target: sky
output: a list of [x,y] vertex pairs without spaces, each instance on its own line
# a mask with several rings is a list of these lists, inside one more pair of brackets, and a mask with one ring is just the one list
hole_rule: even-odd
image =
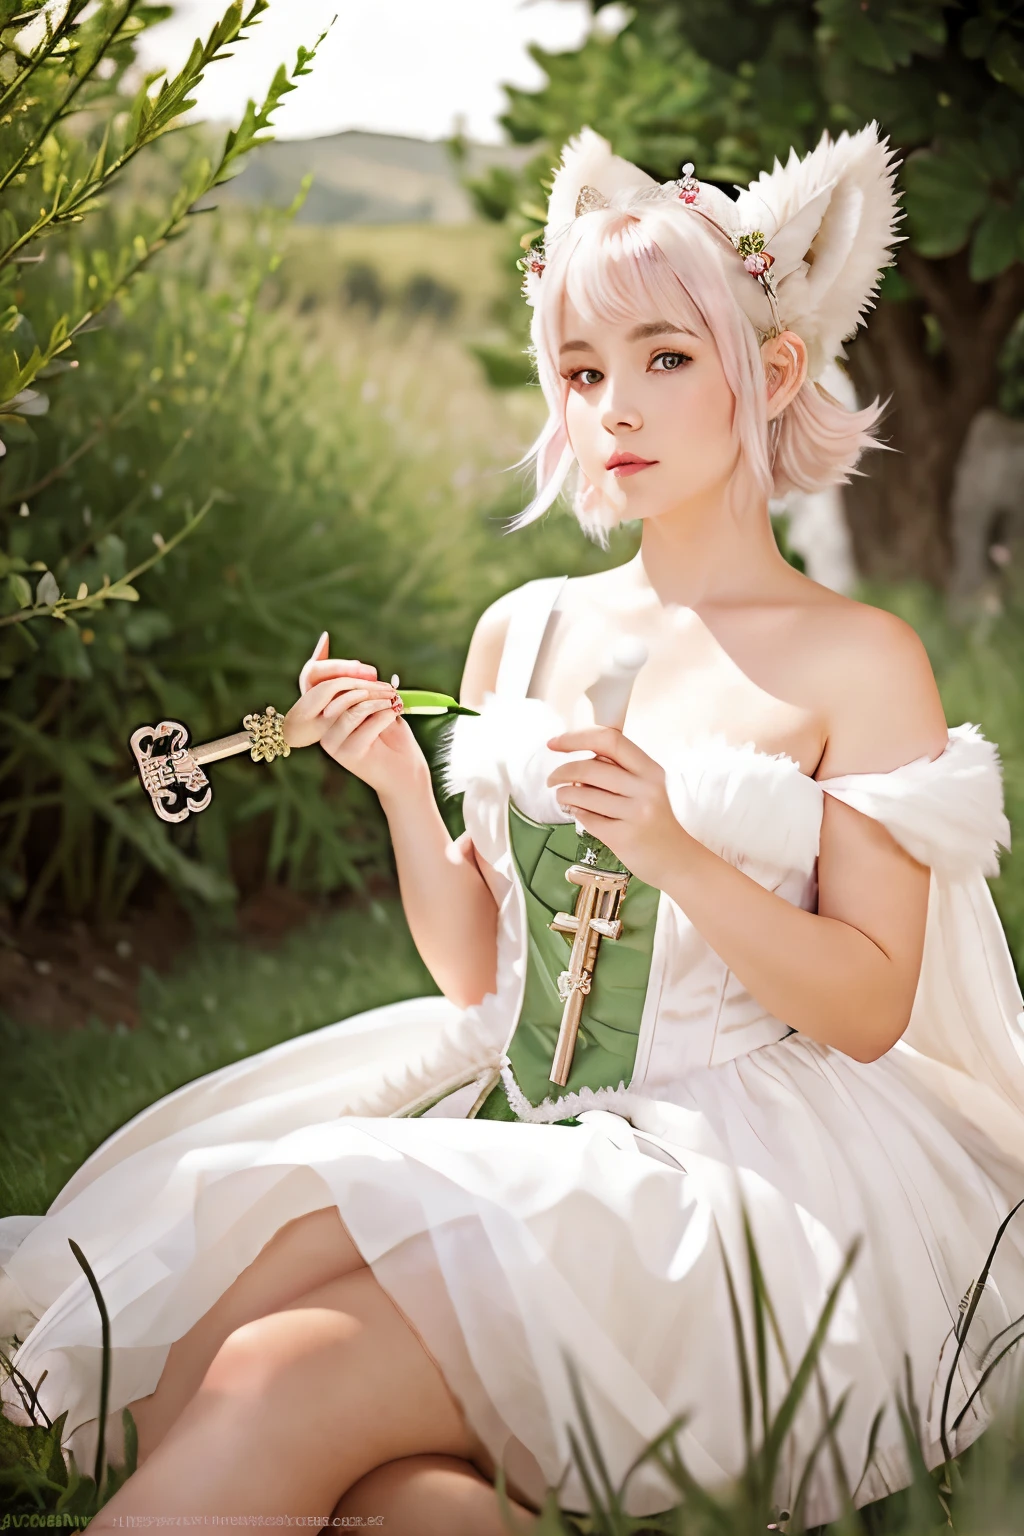
[[[197,95],[197,114],[218,121],[237,117],[249,96],[261,97],[279,63],[293,64],[298,43],[309,46],[336,15],[310,74],[285,101],[274,118],[278,138],[317,136],[352,128],[435,139],[451,134],[458,114],[469,137],[490,144],[504,141],[496,116],[505,109],[502,81],[536,90],[545,78],[525,51],[531,40],[554,52],[579,47],[592,17],[585,0],[271,0],[270,8],[230,59],[211,67]],[[175,16],[144,33],[140,50],[145,67],[181,67],[196,35],[205,35],[226,8],[227,0],[177,0]],[[622,25],[612,12],[603,25]]]

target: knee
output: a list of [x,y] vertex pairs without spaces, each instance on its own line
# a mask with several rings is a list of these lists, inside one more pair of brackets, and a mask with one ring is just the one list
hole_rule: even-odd
[[328,1343],[335,1350],[357,1334],[360,1325],[355,1318],[323,1308],[284,1310],[253,1319],[233,1330],[221,1344],[206,1371],[202,1385],[206,1391],[227,1395],[240,1401],[257,1402],[280,1392],[301,1378],[304,1369],[314,1365]]
[[373,1516],[403,1530],[414,1530],[421,1536],[456,1536],[470,1532],[475,1536],[506,1536],[510,1529],[522,1533],[536,1529],[535,1512],[508,1496],[515,1523],[509,1527],[501,1513],[494,1485],[463,1457],[438,1453],[422,1453],[397,1459],[376,1467],[353,1485],[339,1501],[331,1515],[362,1523]]

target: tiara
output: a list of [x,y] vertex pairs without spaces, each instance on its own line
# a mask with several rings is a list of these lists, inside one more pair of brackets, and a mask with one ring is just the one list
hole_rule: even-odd
[[[687,162],[681,166],[681,176],[677,179],[632,191],[631,202],[674,201],[692,209],[725,239],[741,258],[744,269],[764,290],[772,313],[773,327],[767,331],[757,330],[762,341],[778,335],[784,328],[779,314],[778,298],[772,273],[775,257],[765,249],[766,237],[760,228],[733,235],[701,204],[701,184],[694,174],[694,163]],[[516,264],[526,279],[539,280],[548,264],[547,238],[530,248]],[[589,212],[614,206],[613,202],[595,187],[584,183],[577,195],[573,222]],[[565,232],[564,228],[558,235],[559,244]]]
[[779,163],[731,196],[713,183],[697,180],[692,162],[683,163],[679,178],[661,184],[633,163],[613,154],[609,142],[586,126],[563,146],[562,163],[554,171],[542,239],[524,235],[524,254],[518,263],[526,302],[535,304],[544,272],[576,220],[595,210],[612,207],[628,212],[652,201],[680,205],[697,216],[730,253],[722,262],[726,281],[761,342],[790,329],[804,340],[808,354],[808,378],[815,382],[835,361],[847,358],[842,343],[854,336],[872,304],[883,268],[894,265],[891,248],[906,237],[896,233],[897,220],[903,218],[895,185],[897,159],[873,121],[852,135],[845,130],[833,141],[825,131],[816,147],[800,157],[792,148],[786,165]]

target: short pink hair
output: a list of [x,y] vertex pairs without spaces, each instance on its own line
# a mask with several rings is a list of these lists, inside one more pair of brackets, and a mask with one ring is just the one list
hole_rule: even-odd
[[576,462],[566,431],[565,409],[569,388],[558,369],[559,323],[564,295],[590,323],[622,324],[632,320],[665,319],[714,342],[735,401],[733,433],[738,451],[737,468],[729,488],[730,506],[746,480],[760,497],[779,498],[794,490],[809,492],[848,482],[864,448],[887,447],[872,434],[889,401],[852,412],[809,378],[788,406],[771,422],[767,420],[765,374],[757,331],[734,297],[722,267],[722,259],[738,259],[722,249],[722,240],[688,209],[665,202],[638,210],[596,209],[578,217],[537,280],[529,348],[550,413],[536,442],[514,468],[536,463],[536,495],[509,525],[509,532],[536,520],[553,504],[574,464],[577,468],[572,507],[586,535],[605,548],[618,514]]

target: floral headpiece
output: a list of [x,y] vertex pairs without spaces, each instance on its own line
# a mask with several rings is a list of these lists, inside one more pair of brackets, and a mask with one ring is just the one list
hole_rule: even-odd
[[534,305],[542,275],[577,218],[606,206],[638,211],[649,202],[664,202],[693,211],[721,236],[740,259],[724,261],[725,276],[762,342],[788,329],[803,337],[808,353],[808,377],[815,380],[837,357],[846,358],[841,342],[852,338],[873,301],[882,269],[892,265],[891,248],[905,237],[894,232],[902,215],[894,186],[896,162],[873,122],[852,136],[844,131],[834,143],[825,132],[815,149],[800,158],[792,148],[785,168],[777,161],[734,200],[715,186],[696,180],[692,163],[683,164],[681,178],[660,184],[638,167],[612,153],[608,142],[588,127],[567,142],[554,177],[542,244],[529,249],[518,264],[524,275],[523,294]]

